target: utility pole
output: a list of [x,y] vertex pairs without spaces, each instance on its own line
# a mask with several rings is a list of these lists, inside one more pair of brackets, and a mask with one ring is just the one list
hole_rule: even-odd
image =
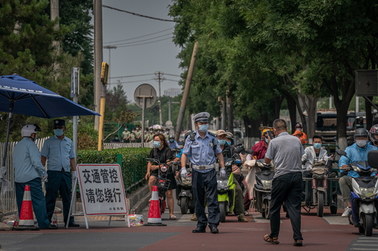
[[157,76],[156,80],[158,80],[158,95],[159,111],[159,124],[162,125],[163,125],[162,116],[162,112],[161,95],[161,81],[165,79],[161,76],[165,75],[163,73],[159,71],[160,72],[156,72],[155,75]]
[[[100,108],[99,104],[101,96],[105,96],[105,86],[102,85],[100,74],[101,70],[101,66],[103,59],[103,43],[102,36],[103,38],[102,29],[102,0],[94,0],[94,82],[94,99],[95,111],[100,114]],[[99,117],[94,115],[95,119],[95,127],[94,125],[95,130],[99,130]]]
[[189,95],[191,82],[195,63],[196,59],[196,55],[198,50],[198,42],[197,40],[194,44],[190,63],[186,80],[182,99],[177,121],[176,125],[176,129],[175,140],[178,141],[180,136],[181,129],[186,106],[186,103]]

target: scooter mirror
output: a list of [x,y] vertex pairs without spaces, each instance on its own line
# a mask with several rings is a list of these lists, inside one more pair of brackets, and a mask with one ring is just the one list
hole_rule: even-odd
[[378,150],[372,150],[374,151],[369,151],[368,154],[368,162],[369,166],[371,166],[373,168],[378,168]]

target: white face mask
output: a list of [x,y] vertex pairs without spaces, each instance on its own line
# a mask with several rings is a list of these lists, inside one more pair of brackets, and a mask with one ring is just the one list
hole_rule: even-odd
[[356,140],[357,147],[358,146],[362,148],[366,146],[368,141],[366,140]]

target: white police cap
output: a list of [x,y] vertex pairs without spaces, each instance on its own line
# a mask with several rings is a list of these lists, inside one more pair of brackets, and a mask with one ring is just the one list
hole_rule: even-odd
[[208,112],[203,112],[196,114],[194,117],[194,122],[208,122],[210,115]]

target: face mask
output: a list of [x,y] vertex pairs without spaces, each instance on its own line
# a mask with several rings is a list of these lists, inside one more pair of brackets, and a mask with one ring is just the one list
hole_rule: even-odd
[[201,124],[203,125],[199,125],[199,131],[206,132],[208,129],[208,124]]
[[59,137],[60,135],[61,137],[64,133],[63,129],[55,129],[53,130],[55,135]]
[[161,142],[159,141],[153,141],[153,147],[156,148],[160,148],[161,144]]
[[320,149],[322,145],[321,143],[314,143],[313,145],[315,149]]
[[269,141],[266,137],[264,140],[268,145]]
[[218,140],[219,145],[225,145],[226,144],[226,140]]
[[231,145],[231,142],[227,141],[225,141],[225,145]]
[[174,142],[174,139],[170,139],[169,142],[172,143]]
[[362,148],[366,146],[367,142],[367,140],[356,140],[357,147],[358,146]]

